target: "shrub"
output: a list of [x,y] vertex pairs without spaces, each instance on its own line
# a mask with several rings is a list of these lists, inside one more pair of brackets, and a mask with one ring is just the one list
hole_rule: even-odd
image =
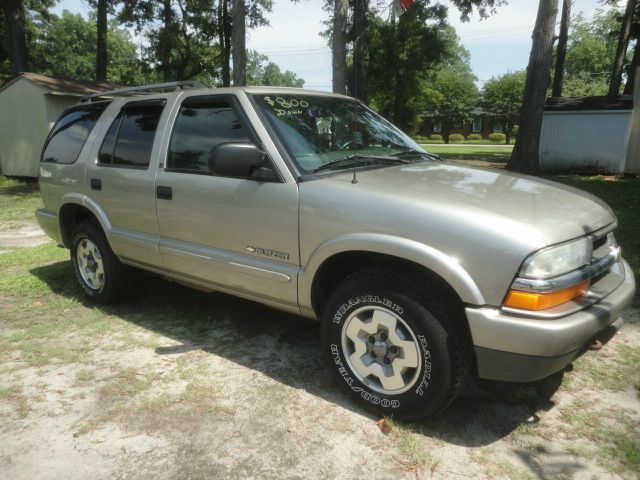
[[482,136],[479,134],[470,134],[467,138],[467,140],[474,141],[478,141],[482,140]]
[[460,134],[451,134],[449,137],[449,141],[452,142],[461,142],[465,140],[464,136]]
[[418,143],[425,143],[430,139],[427,137],[419,135],[416,135],[414,138],[414,140]]
[[494,143],[505,142],[506,140],[506,135],[502,133],[491,133],[489,136],[489,140]]
[[432,141],[442,141],[442,136],[438,134],[434,134],[428,137],[428,139]]

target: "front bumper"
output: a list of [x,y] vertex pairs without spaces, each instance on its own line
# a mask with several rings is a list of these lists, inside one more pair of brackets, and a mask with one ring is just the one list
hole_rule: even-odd
[[603,343],[609,340],[622,325],[623,321],[619,316],[632,301],[635,291],[635,283],[632,270],[625,261],[621,260],[624,270],[624,279],[620,285],[607,296],[589,307],[561,318],[550,319],[530,318],[513,315],[495,308],[465,308],[475,350],[479,377],[488,379],[520,382],[533,381],[546,377],[562,369],[582,353],[596,338]]

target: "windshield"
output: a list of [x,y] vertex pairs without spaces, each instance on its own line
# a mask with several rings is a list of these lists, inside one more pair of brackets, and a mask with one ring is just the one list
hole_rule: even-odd
[[[399,154],[408,159],[413,155],[416,160],[423,160],[422,156],[426,154],[419,145],[390,123],[374,112],[355,100],[317,95],[257,94],[253,97],[302,173],[306,173],[323,170],[331,170],[351,167],[355,162],[374,157],[388,157]],[[366,163],[380,165],[386,163]]]

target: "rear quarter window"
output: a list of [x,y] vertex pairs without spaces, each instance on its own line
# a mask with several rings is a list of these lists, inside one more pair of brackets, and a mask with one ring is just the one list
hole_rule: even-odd
[[76,161],[89,135],[100,117],[108,105],[108,102],[100,102],[102,103],[76,107],[66,111],[58,120],[54,126],[45,144],[41,160],[45,162],[67,164],[71,164]]

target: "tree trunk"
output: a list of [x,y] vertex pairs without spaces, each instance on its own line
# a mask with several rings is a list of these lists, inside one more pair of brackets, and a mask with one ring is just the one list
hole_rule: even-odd
[[556,20],[558,9],[558,0],[540,0],[535,27],[532,37],[532,46],[527,71],[520,121],[520,130],[510,159],[507,165],[508,170],[535,173],[539,168],[539,144],[544,104],[547,90],[550,82],[550,72]]
[[334,12],[332,38],[332,89],[334,93],[346,94],[346,36],[348,9],[348,0],[334,0]]
[[2,0],[3,6],[8,40],[8,44],[11,74],[15,75],[28,70],[25,28],[25,17],[23,0]]
[[367,23],[366,19],[367,7],[367,0],[355,0],[354,11],[354,89],[353,93],[354,97],[366,103],[366,76],[365,67],[366,43],[366,33]]
[[246,16],[244,0],[234,0],[232,29],[233,75],[233,82],[234,86],[246,86]]
[[171,0],[163,0],[163,31],[160,39],[161,43],[161,52],[163,76],[163,81],[168,82],[172,80],[171,50],[171,32],[170,34],[173,14],[171,6]]
[[609,96],[615,96],[619,95],[620,88],[622,80],[622,73],[628,45],[631,27],[635,9],[636,0],[628,0],[622,21],[620,33],[618,39],[618,43],[616,53],[614,59],[611,77],[609,87]]
[[624,92],[622,92],[626,95],[633,95],[634,91],[634,80],[635,82],[638,67],[640,67],[640,39],[637,39],[631,64],[630,64],[629,68],[627,81],[625,85]]
[[564,0],[563,5],[560,30],[557,49],[556,61],[552,94],[553,97],[561,97],[562,93],[564,76],[564,69],[567,47],[568,33],[570,26],[571,4],[571,0]]
[[98,0],[97,7],[97,31],[96,66],[96,81],[106,81],[107,77],[107,0]]
[[231,82],[230,66],[231,40],[231,28],[228,7],[228,0],[219,0],[218,10],[219,40],[222,58],[221,62],[222,74],[222,87],[229,87]]

